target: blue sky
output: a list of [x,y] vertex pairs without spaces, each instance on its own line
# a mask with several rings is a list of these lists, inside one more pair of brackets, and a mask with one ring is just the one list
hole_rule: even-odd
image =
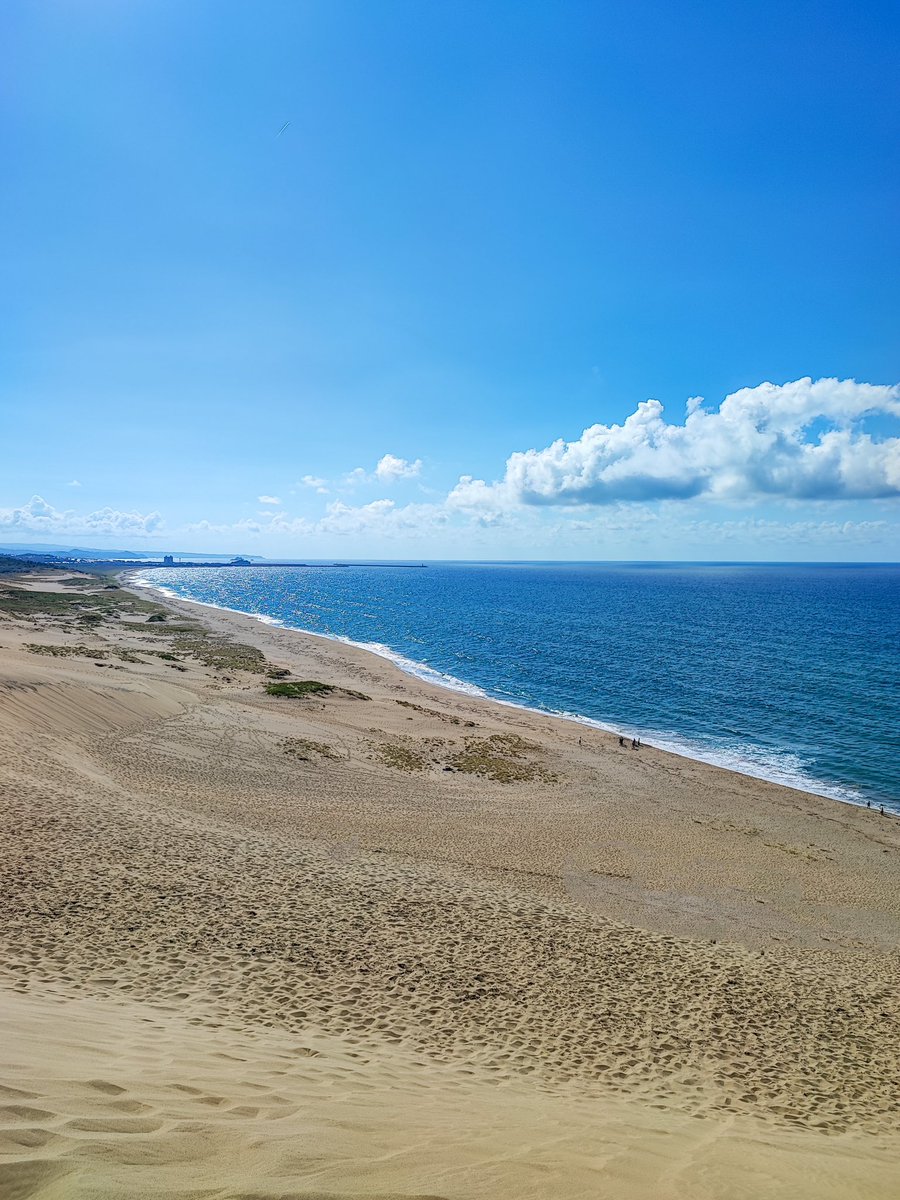
[[0,15],[8,66],[2,88],[4,320],[0,324],[0,540],[341,557],[898,559],[900,551],[900,355],[898,312],[897,6],[877,3],[362,3],[10,0]]

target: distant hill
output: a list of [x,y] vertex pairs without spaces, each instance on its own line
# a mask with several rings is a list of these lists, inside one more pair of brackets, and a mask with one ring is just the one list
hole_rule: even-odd
[[13,556],[0,553],[0,574],[6,574],[17,573],[34,569],[35,563]]
[[[27,554],[52,555],[65,558],[71,557],[98,560],[161,560],[165,554],[194,561],[229,561],[235,557],[234,553],[213,554],[177,551],[166,549],[147,551],[113,550],[84,547],[76,547],[53,544],[0,544],[0,554]],[[262,561],[263,556],[246,554],[240,556],[250,561]]]

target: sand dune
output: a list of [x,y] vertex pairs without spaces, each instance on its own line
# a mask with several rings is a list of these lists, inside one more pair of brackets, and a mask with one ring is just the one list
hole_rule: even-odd
[[[614,737],[429,688],[364,653],[239,618],[175,604],[169,623],[145,624],[149,609],[119,592],[79,616],[78,598],[61,583],[46,604],[10,605],[0,625],[0,812],[2,840],[0,1195],[26,1198],[142,1196],[667,1197],[894,1197],[900,1088],[900,887],[898,822],[663,754],[619,752]],[[263,687],[270,665],[335,688],[297,701],[267,695]]]
[[838,1199],[896,1196],[896,1161],[890,1145],[852,1135],[821,1139],[814,1155],[805,1136],[738,1117],[692,1119],[680,1113],[609,1095],[587,1097],[574,1089],[544,1091],[520,1079],[501,1083],[476,1070],[438,1063],[377,1039],[333,1038],[311,1026],[300,1035],[264,1027],[220,1025],[189,1006],[177,1012],[132,1001],[101,1001],[48,989],[39,998],[6,992],[0,1011],[0,1029],[12,1052],[8,1086],[0,1096],[0,1186],[5,1197],[89,1197],[110,1200],[123,1196],[312,1197],[631,1197],[636,1199],[815,1196]]

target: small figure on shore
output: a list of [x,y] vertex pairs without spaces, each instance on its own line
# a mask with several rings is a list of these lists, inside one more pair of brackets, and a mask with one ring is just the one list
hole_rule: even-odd
[[618,741],[619,739],[619,745],[623,747],[626,745],[624,737],[620,735]]
[[880,815],[884,816],[884,808],[883,804],[881,805],[880,806]]
[[632,749],[637,750],[638,746],[637,740],[633,738],[632,741],[631,745]]
[[582,745],[582,739],[580,736],[578,739],[578,746],[581,747]]
[[867,800],[867,805],[866,803],[867,808],[871,809],[871,801],[869,800]]

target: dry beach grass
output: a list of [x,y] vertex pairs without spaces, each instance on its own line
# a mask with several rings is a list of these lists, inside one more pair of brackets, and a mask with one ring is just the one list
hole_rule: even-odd
[[[0,860],[2,871],[0,1194],[13,1200],[102,1197],[599,1197],[895,1197],[900,1137],[900,822],[644,748],[621,749],[615,736],[430,687],[363,651],[175,601],[162,608],[145,594],[36,579],[0,584]],[[291,696],[267,693],[273,669],[281,681],[326,683]]]

